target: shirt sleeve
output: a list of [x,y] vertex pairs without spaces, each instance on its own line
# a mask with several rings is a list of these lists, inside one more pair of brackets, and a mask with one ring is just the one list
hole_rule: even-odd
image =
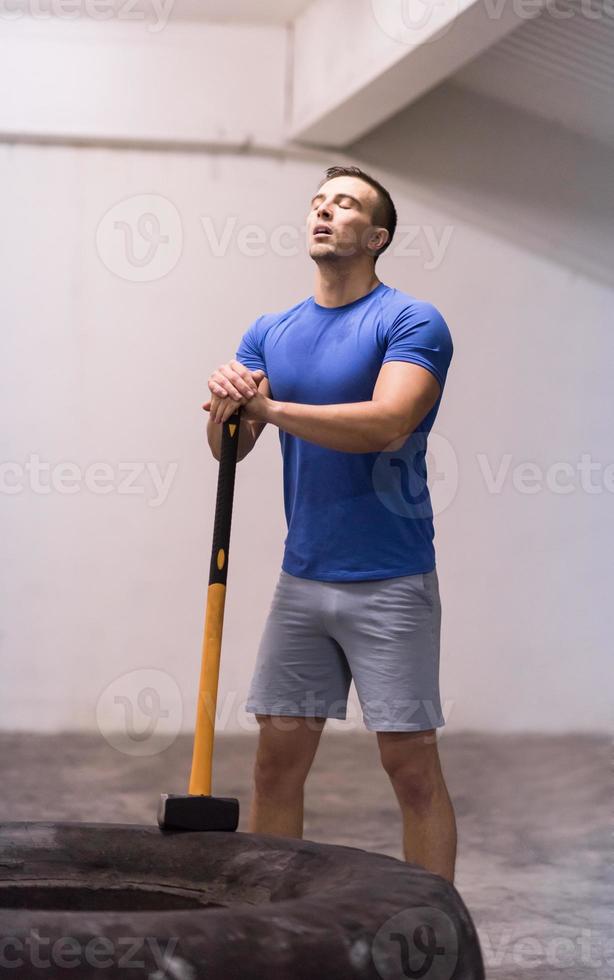
[[406,361],[418,364],[431,372],[437,379],[443,389],[454,349],[450,331],[441,313],[431,303],[419,302],[405,308],[396,316],[387,333],[387,344],[382,364],[388,361]]
[[267,373],[263,350],[263,340],[262,323],[263,317],[261,316],[247,329],[242,338],[236,353],[236,360],[252,371],[258,370],[262,370]]

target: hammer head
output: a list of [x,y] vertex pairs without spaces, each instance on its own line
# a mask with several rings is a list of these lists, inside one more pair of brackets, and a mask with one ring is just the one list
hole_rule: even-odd
[[182,795],[162,794],[159,803],[157,818],[160,829],[168,831],[236,831],[239,819],[239,801],[234,798],[222,798],[209,795]]

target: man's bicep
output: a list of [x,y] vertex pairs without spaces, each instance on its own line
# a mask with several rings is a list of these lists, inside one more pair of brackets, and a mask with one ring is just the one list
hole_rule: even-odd
[[395,431],[390,439],[409,435],[433,408],[441,394],[441,385],[433,373],[420,365],[407,361],[395,361],[391,360],[382,364],[373,392],[372,400],[385,403],[389,413],[391,426]]

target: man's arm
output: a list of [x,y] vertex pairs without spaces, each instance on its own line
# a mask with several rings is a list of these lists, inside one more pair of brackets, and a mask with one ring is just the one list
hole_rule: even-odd
[[[244,410],[241,415],[239,430],[239,440],[237,458],[237,463],[246,457],[251,451],[267,423],[266,420],[258,420],[246,418]],[[215,459],[219,461],[221,454],[221,446],[223,426],[215,422],[211,412],[207,422],[207,438],[212,453]],[[265,376],[258,385],[258,393],[270,399],[271,391],[268,380]],[[242,398],[239,400],[233,398],[234,412],[239,405],[245,405],[247,398]],[[224,401],[232,396],[227,395]]]
[[290,434],[333,450],[359,453],[389,451],[399,448],[434,406],[441,392],[441,385],[430,371],[412,362],[388,361],[381,366],[371,401],[325,405],[312,405],[261,399],[259,392],[246,407],[245,411],[250,418],[268,421]]

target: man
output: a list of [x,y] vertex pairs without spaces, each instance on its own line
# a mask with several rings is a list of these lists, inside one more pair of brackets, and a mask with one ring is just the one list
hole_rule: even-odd
[[327,717],[345,718],[349,685],[354,680],[367,729],[376,731],[381,760],[401,807],[405,858],[453,881],[456,852],[456,821],[441,769],[435,729],[444,725],[439,696],[439,641],[441,608],[433,542],[432,512],[426,481],[426,440],[438,410],[453,349],[449,328],[435,307],[380,282],[374,264],[392,240],[396,225],[395,206],[382,184],[355,167],[329,167],[311,203],[307,224],[309,254],[315,263],[314,295],[288,310],[259,317],[245,333],[234,358],[209,377],[208,440],[216,460],[221,452],[221,424],[242,405],[238,458],[248,455],[267,422],[278,427],[283,458],[284,500],[288,527],[282,567],[260,645],[246,708],[257,716],[259,731],[249,829],[253,832],[302,837],[304,786]]

